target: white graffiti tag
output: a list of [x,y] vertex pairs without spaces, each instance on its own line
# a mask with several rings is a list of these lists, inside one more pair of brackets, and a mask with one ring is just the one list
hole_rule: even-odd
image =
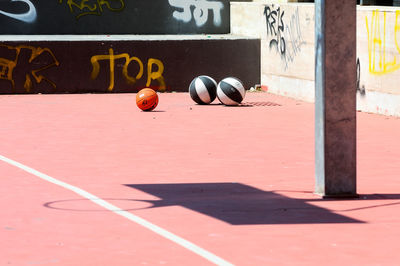
[[224,7],[223,3],[218,1],[196,0],[169,0],[169,4],[174,7],[179,8],[184,10],[180,11],[174,11],[173,16],[175,18],[186,23],[190,22],[192,19],[192,14],[191,7],[194,6],[195,8],[193,12],[193,17],[195,21],[197,26],[200,27],[204,25],[208,20],[209,10],[212,10],[214,19],[214,26],[221,26],[221,11]]
[[27,12],[18,14],[6,12],[2,10],[0,10],[0,14],[14,19],[28,23],[31,23],[35,21],[37,17],[36,9],[32,2],[29,0],[9,0],[12,2],[22,2],[28,5],[29,9]]

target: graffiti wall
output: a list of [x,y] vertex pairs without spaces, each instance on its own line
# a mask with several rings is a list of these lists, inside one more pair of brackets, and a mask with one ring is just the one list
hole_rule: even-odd
[[[309,64],[300,68],[297,67],[299,61],[305,60],[309,59],[303,55],[313,50],[314,36],[309,33],[313,32],[314,22],[314,17],[311,10],[297,6],[283,6],[271,4],[264,6],[263,14],[265,19],[263,36],[266,54],[277,59],[277,63],[276,68],[271,68],[271,72],[275,70],[288,72],[294,75],[299,75],[301,76],[308,75],[313,68],[313,64]],[[306,78],[312,78],[310,75]]]
[[230,7],[229,0],[97,0],[0,0],[0,34],[167,34],[230,33]]
[[227,76],[235,76],[241,79],[248,88],[260,82],[260,41],[256,39],[215,38],[197,39],[186,38],[173,40],[155,41],[148,41],[144,37],[134,40],[60,41],[54,40],[50,41],[0,42],[0,93],[4,94],[25,93],[40,93],[135,92],[145,87],[150,87],[160,91],[187,91],[191,80],[197,75],[208,75],[220,80]]
[[[308,101],[314,101],[315,88],[314,83],[315,54],[314,17],[314,5],[302,3],[288,3],[284,4],[270,3],[250,4],[252,14],[238,13],[245,8],[243,3],[234,3],[231,8],[233,33],[245,34],[246,32],[252,36],[261,38],[261,63],[262,69],[261,81],[263,86],[273,93]],[[370,6],[358,6],[357,13],[357,59],[355,63],[357,67],[357,108],[363,111],[400,116],[400,8]],[[256,31],[246,29],[246,25],[255,25]]]
[[[314,78],[314,5],[309,5],[268,4],[262,6],[261,32],[262,46],[263,65],[262,76],[268,86],[270,92],[276,93],[309,101],[313,100],[314,94],[313,84]],[[288,88],[303,88],[300,90],[294,90]]]
[[376,10],[364,10],[359,12],[358,17],[358,34],[359,40],[358,45],[360,69],[362,74],[361,79],[364,86],[370,90],[378,90],[395,94],[400,94],[399,80],[400,74],[400,9],[387,11],[374,9]]

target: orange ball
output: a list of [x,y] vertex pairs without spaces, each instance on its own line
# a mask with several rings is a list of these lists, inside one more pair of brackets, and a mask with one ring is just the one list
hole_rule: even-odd
[[157,107],[158,103],[158,97],[157,92],[152,89],[148,88],[144,88],[137,93],[136,98],[136,103],[139,108],[144,111],[151,111],[155,109]]

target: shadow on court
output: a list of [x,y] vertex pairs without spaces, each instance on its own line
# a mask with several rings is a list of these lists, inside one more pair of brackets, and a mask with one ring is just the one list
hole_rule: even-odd
[[365,222],[334,213],[332,211],[312,205],[306,202],[308,200],[289,198],[273,192],[264,191],[250,186],[238,183],[189,183],[187,184],[131,184],[125,185],[142,191],[160,198],[160,200],[150,201],[145,201],[154,205],[149,208],[156,208],[168,206],[182,206],[189,209],[215,218],[233,225],[272,224],[310,224],[333,223],[363,223]]
[[[171,206],[181,206],[234,225],[281,224],[313,224],[336,223],[366,223],[363,221],[348,217],[341,214],[348,212],[400,205],[400,201],[391,202],[395,200],[400,200],[400,194],[362,194],[358,199],[329,199],[309,198],[305,199],[291,198],[278,194],[287,192],[292,193],[313,194],[309,191],[264,191],[250,186],[238,183],[193,183],[181,184],[131,184],[125,185],[160,198],[160,200],[150,200],[122,198],[105,198],[101,199],[118,206],[122,203],[131,207],[120,209],[126,211],[133,211]],[[44,203],[43,206],[54,210],[84,212],[102,212],[110,210],[94,207],[85,203],[92,201],[96,202],[96,199],[64,199]],[[347,208],[331,210],[313,205],[311,203],[312,202],[349,201]],[[356,205],[351,203],[356,201],[372,201],[377,203],[365,206]]]

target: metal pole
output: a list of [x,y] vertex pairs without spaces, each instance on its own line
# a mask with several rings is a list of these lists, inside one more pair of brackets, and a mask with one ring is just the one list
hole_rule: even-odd
[[315,29],[316,33],[315,70],[316,97],[315,106],[315,160],[316,182],[315,193],[325,197],[356,197],[356,191],[356,0],[315,0]]

